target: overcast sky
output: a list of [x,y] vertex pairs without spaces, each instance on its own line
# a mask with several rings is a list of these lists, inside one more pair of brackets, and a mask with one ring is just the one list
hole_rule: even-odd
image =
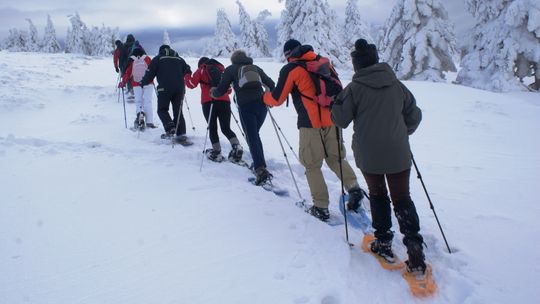
[[[238,19],[238,8],[234,0],[121,0],[23,0],[0,0],[0,36],[4,37],[10,28],[27,28],[25,18],[30,18],[41,32],[46,22],[46,15],[50,14],[57,30],[57,36],[64,37],[68,24],[68,15],[78,11],[82,19],[87,25],[97,25],[118,26],[122,31],[138,30],[144,28],[175,28],[205,25],[210,26],[215,24],[216,12],[217,8],[225,8],[233,25]],[[395,0],[359,0],[358,4],[367,22],[382,23],[388,14]],[[276,0],[241,0],[252,17],[256,16],[262,9],[268,9],[272,14],[272,18],[278,19],[285,4]],[[343,15],[346,0],[328,0],[339,15]]]

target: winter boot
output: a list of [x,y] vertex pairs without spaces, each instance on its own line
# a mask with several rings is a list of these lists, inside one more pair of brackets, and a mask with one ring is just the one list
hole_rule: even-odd
[[228,158],[231,162],[235,162],[236,163],[240,161],[241,161],[243,153],[243,149],[241,145],[239,144],[234,144],[232,145],[232,149],[230,152],[228,156]]
[[221,162],[225,159],[224,158],[221,154],[221,152],[220,150],[210,149],[206,149],[205,152],[205,154],[209,160],[216,162]]
[[151,128],[157,128],[157,126],[155,124],[151,123],[146,123],[146,127]]
[[313,206],[308,209],[308,213],[312,215],[318,219],[324,222],[328,221],[330,218],[329,208],[322,208],[314,206]]
[[271,180],[273,176],[267,170],[264,166],[259,166],[255,171],[256,179],[254,184],[258,186],[261,185],[265,183],[269,183]]
[[391,211],[390,200],[387,196],[385,197],[370,197],[370,204],[372,219],[372,225],[375,230],[374,235],[377,240],[383,243],[391,243],[393,238],[393,232],[390,230],[392,226],[391,215]]
[[387,263],[392,264],[396,263],[396,259],[391,248],[392,241],[382,242],[377,239],[376,239],[370,244],[370,248],[371,252],[379,256],[387,262]]
[[406,262],[408,273],[418,273],[423,274],[426,269],[425,258],[423,252],[423,238],[419,233],[420,228],[419,225],[419,219],[413,201],[411,199],[394,202],[394,211],[400,227],[400,232],[404,235],[403,242],[407,249],[408,259]]
[[189,146],[193,144],[194,143],[190,141],[186,135],[176,135],[174,138],[174,142],[179,144],[183,146]]
[[362,189],[361,188],[357,186],[352,188],[348,190],[349,200],[347,204],[347,209],[356,212],[359,208],[361,204],[361,200],[364,198],[364,194]]
[[144,112],[139,112],[138,114],[137,112],[137,117],[134,122],[134,127],[135,129],[144,130],[145,126],[145,116]]

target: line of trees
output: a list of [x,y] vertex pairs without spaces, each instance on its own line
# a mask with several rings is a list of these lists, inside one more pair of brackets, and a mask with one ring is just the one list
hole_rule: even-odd
[[47,24],[44,30],[43,38],[39,38],[37,29],[31,19],[26,19],[29,25],[27,30],[23,30],[15,28],[10,29],[8,36],[4,41],[3,48],[13,52],[34,52],[57,53],[61,52],[81,54],[93,56],[97,56],[110,55],[115,48],[114,42],[119,38],[119,29],[107,27],[103,25],[100,27],[93,26],[89,27],[82,21],[78,13],[68,16],[71,26],[67,31],[65,46],[63,50],[57,39],[55,28],[49,14],[47,17]]

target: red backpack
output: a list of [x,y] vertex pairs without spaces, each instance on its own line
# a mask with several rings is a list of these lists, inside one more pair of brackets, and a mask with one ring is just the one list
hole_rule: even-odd
[[316,89],[314,98],[309,97],[302,94],[302,96],[311,100],[324,107],[329,107],[334,97],[338,95],[343,89],[337,73],[330,63],[329,59],[318,54],[315,60],[309,61],[295,61],[293,63],[304,68],[309,74],[314,84]]

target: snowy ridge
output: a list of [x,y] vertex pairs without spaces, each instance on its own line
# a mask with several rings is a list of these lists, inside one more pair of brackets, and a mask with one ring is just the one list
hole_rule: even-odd
[[[199,172],[206,125],[199,104],[199,90],[188,90],[187,97],[196,128],[193,132],[187,116],[187,130],[195,144],[187,149],[159,140],[160,129],[147,130],[139,136],[124,128],[123,110],[114,85],[116,78],[110,58],[98,59],[72,55],[50,55],[1,52],[0,82],[5,85],[0,88],[0,190],[0,272],[0,303],[314,303],[337,304],[360,303],[416,303],[399,274],[382,271],[374,258],[346,245],[343,226],[328,227],[295,207],[296,193],[269,118],[260,130],[270,171],[288,187],[291,198],[281,198],[247,183],[250,171],[229,163],[216,164],[204,159],[203,171]],[[540,132],[538,95],[534,93],[497,94],[444,83],[406,82],[424,113],[423,122],[411,140],[416,159],[455,255],[447,253],[419,183],[411,175],[411,191],[418,210],[428,259],[433,265],[440,292],[435,298],[420,303],[532,303],[540,296],[536,283],[540,278],[540,245],[535,241],[540,233],[536,187],[540,178],[540,142],[534,135]],[[272,108],[273,114],[295,149],[298,141],[294,108]],[[289,158],[304,198],[310,198],[302,167],[289,152]],[[326,167],[324,171],[336,213],[340,186],[335,176]],[[257,62],[275,80],[282,63]],[[397,232],[394,241],[395,252],[405,258],[401,237]],[[358,245],[363,234],[350,230],[351,240]],[[127,104],[129,125],[135,117],[133,104]],[[351,129],[344,131],[349,161]],[[223,154],[227,154],[230,147],[222,135]],[[188,58],[188,63],[194,68],[197,58]],[[240,135],[233,120],[232,129]]]

